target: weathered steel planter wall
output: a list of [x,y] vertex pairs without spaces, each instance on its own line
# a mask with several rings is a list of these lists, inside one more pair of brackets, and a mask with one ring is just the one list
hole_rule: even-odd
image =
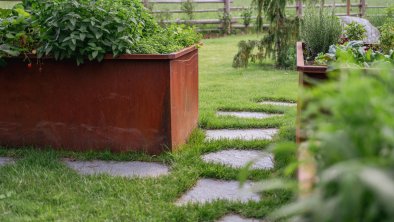
[[[303,109],[303,104],[299,98],[297,108],[297,115],[296,138],[297,144],[299,145],[298,150],[298,159],[300,163],[298,170],[299,193],[300,197],[308,196],[312,190],[315,183],[316,177],[316,163],[314,162],[314,158],[309,151],[306,143],[303,143],[306,139],[302,131],[301,113]],[[296,48],[297,50],[297,71],[299,71],[299,87],[311,87],[318,82],[324,80],[328,78],[327,73],[327,66],[319,66],[305,65],[304,50],[305,45],[301,42],[297,42]]]
[[309,86],[315,81],[319,81],[327,79],[327,66],[321,66],[309,65],[305,64],[304,51],[304,47],[305,47],[304,43],[300,42],[297,42],[297,71],[299,71],[299,80],[300,86]]
[[108,55],[102,63],[88,62],[78,67],[74,60],[56,61],[52,59],[44,59],[41,65],[34,64],[29,70],[21,58],[13,58],[7,60],[8,65],[0,70],[0,145],[4,146],[17,147],[28,145],[39,147],[50,147],[60,149],[84,151],[89,150],[142,151],[154,154],[170,149],[174,150],[180,145],[185,143],[198,121],[198,49],[191,47],[177,53],[166,55],[123,55],[114,59]]

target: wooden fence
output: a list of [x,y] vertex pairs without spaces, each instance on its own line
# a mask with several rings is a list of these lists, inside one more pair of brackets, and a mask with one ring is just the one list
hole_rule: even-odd
[[[369,6],[366,4],[366,0],[359,0],[359,3],[353,3],[352,4],[350,0],[346,0],[346,3],[325,4],[324,7],[331,8],[346,8],[346,13],[337,13],[336,16],[347,16],[345,15],[364,17],[366,14],[366,8],[384,8],[387,6]],[[210,13],[215,12],[222,13],[226,13],[232,16],[233,12],[240,11],[248,9],[244,7],[232,7],[233,0],[192,0],[192,3],[198,4],[211,3],[215,3],[223,6],[215,9],[199,9],[193,10],[193,13]],[[163,22],[168,23],[181,23],[197,25],[217,25],[217,27],[206,29],[201,29],[204,30],[210,31],[223,29],[223,20],[219,19],[198,19],[192,20],[178,19],[176,20],[167,20]],[[141,0],[147,8],[151,4],[181,4],[188,0]],[[289,9],[294,9],[297,17],[302,17],[305,6],[301,0],[296,0],[295,5],[290,5],[286,7]],[[246,28],[243,24],[243,20],[241,17],[231,16],[231,18],[230,27],[226,30],[231,32],[231,28]],[[151,12],[155,14],[166,13],[185,13],[185,11],[179,9],[175,10],[154,10]],[[352,12],[352,8],[357,8],[357,13]]]

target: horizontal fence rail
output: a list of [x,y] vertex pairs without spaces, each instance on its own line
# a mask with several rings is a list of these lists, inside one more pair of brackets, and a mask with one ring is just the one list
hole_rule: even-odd
[[[231,22],[226,22],[230,24],[230,28],[237,29],[244,29],[243,18],[239,17],[231,16],[233,13],[245,10],[250,10],[250,7],[237,7],[231,6],[234,0],[194,0],[190,3],[200,4],[205,3],[214,3],[221,4],[224,6],[219,8],[196,9],[191,12],[194,13],[228,13],[232,19],[231,18]],[[370,6],[366,4],[366,0],[360,0],[360,3],[346,3],[324,4],[324,8],[347,8],[346,13],[336,13],[337,16],[355,16],[364,17],[367,8],[382,9],[387,7],[385,6]],[[181,19],[172,19],[163,20],[162,23],[169,23],[190,24],[199,26],[210,25],[217,25],[217,27],[210,27],[206,29],[198,28],[200,31],[204,30],[208,31],[221,30],[223,29],[224,21],[220,19],[214,18],[216,19],[193,19],[189,20]],[[151,4],[181,4],[189,1],[187,0],[141,0],[147,7]],[[302,17],[304,8],[307,7],[299,0],[295,0],[296,4],[285,6],[289,9],[295,9],[296,15]],[[152,10],[153,14],[169,13],[170,14],[180,14],[187,13],[183,10],[179,9],[172,9],[166,10],[160,9],[162,10]],[[358,12],[351,12],[352,8],[356,8]],[[253,27],[253,23],[247,26],[249,27]],[[252,15],[251,19],[255,19],[256,17]],[[268,23],[263,26],[268,28]],[[321,6],[319,3],[315,6]]]

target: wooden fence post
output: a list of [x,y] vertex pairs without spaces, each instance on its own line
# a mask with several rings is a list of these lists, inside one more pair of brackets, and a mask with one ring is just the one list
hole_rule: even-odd
[[350,16],[350,12],[351,2],[350,0],[347,0],[347,16]]
[[[230,14],[231,16],[231,9],[230,0],[224,0],[224,14],[225,12],[223,19],[224,17],[224,20],[228,19],[227,20],[229,21],[224,21],[223,22],[223,26],[227,25],[229,27],[226,27],[227,33],[227,34],[231,34],[231,32],[232,20]],[[226,24],[227,23],[229,24]]]
[[148,8],[149,2],[149,0],[143,0],[143,3],[146,8]]
[[360,0],[360,17],[364,17],[366,12],[366,1],[364,0]]
[[296,13],[298,18],[301,18],[303,14],[303,5],[301,0],[297,0],[296,3]]

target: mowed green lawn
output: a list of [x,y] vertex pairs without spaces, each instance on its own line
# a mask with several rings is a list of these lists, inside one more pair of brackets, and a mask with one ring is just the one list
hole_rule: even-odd
[[[232,212],[251,217],[263,218],[275,208],[291,198],[291,194],[283,191],[271,192],[262,194],[262,201],[258,203],[249,202],[245,204],[220,201],[203,205],[192,205],[178,207],[173,203],[201,178],[212,178],[230,180],[235,180],[239,178],[240,171],[222,165],[206,164],[199,157],[205,153],[229,148],[244,149],[268,149],[271,141],[220,141],[209,143],[204,141],[203,129],[198,129],[193,134],[189,142],[177,152],[164,154],[159,156],[151,156],[135,153],[114,154],[109,152],[76,153],[44,150],[36,151],[29,148],[19,149],[0,149],[0,156],[11,156],[17,158],[16,164],[0,168],[0,222],[27,221],[213,221],[228,213]],[[275,141],[294,141],[295,107],[284,108],[260,105],[255,103],[261,99],[271,99],[295,101],[297,97],[297,73],[293,71],[274,70],[268,63],[264,66],[252,65],[248,70],[236,70],[231,67],[232,58],[237,49],[236,45],[239,40],[244,39],[256,38],[256,36],[233,36],[225,38],[205,40],[200,52],[200,124],[202,128],[240,128],[277,127],[282,130]],[[63,157],[69,157],[77,159],[130,160],[159,161],[168,164],[171,168],[171,173],[167,176],[154,179],[130,179],[103,175],[93,176],[82,176],[69,169],[59,160]],[[252,110],[279,113],[284,113],[285,117],[279,117],[263,120],[240,120],[236,118],[218,118],[214,112],[221,109],[230,110]],[[281,177],[284,166],[294,157],[293,153],[282,152],[275,155],[276,167],[271,171],[252,171],[248,177],[252,181]]]

